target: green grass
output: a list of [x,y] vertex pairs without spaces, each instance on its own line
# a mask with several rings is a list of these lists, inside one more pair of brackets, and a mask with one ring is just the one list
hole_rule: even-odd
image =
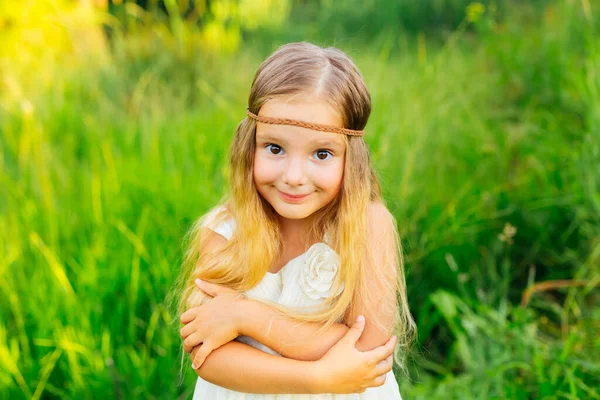
[[[369,48],[350,40],[340,43],[361,68],[373,95],[373,112],[366,135],[389,205],[398,221],[406,249],[409,300],[419,328],[418,343],[410,360],[410,377],[398,376],[404,399],[462,398],[551,399],[598,398],[600,363],[598,293],[600,254],[600,63],[598,10],[566,1],[531,8],[524,6],[502,18],[487,12],[475,24],[461,25],[442,44],[422,34],[415,41],[389,32],[372,40]],[[116,34],[111,48],[79,49],[77,29],[70,27],[42,45],[16,46],[16,38],[0,39],[0,44],[14,51],[0,61],[0,240],[0,398],[190,398],[194,376],[189,370],[182,386],[177,386],[180,362],[177,318],[164,302],[178,272],[182,238],[192,221],[214,204],[225,191],[226,153],[235,127],[242,117],[252,76],[267,52],[250,48],[227,55],[206,54],[195,42],[193,28],[174,39],[166,29],[144,30],[128,36]],[[519,306],[524,291],[534,283],[559,279],[583,281],[583,286],[534,293],[527,306]],[[500,240],[507,223],[517,229],[513,238]],[[309,39],[328,44],[332,41],[315,36]]]

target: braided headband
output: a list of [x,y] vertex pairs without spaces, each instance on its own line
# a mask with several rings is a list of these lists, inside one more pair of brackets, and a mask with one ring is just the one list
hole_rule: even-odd
[[284,118],[275,118],[260,116],[253,113],[247,108],[246,114],[252,119],[258,122],[269,124],[282,125],[291,125],[311,129],[319,131],[343,134],[354,136],[362,136],[365,132],[362,130],[354,130],[327,125],[311,123],[290,119]]

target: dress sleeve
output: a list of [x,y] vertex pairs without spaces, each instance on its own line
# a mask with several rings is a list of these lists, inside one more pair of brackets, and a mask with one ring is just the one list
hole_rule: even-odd
[[214,229],[214,231],[224,237],[228,240],[230,240],[232,236],[235,229],[235,222],[233,219],[229,219],[216,226]]
[[[227,212],[224,207],[220,207],[211,211],[207,217],[203,225],[208,228],[212,230],[222,236],[228,240],[230,240],[233,235],[236,225],[234,219],[230,217],[224,220],[216,217],[223,212]],[[220,220],[223,222],[216,222]]]

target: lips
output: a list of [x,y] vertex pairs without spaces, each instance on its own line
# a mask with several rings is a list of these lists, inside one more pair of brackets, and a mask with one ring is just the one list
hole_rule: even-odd
[[301,201],[310,195],[310,193],[306,194],[289,194],[278,190],[278,191],[280,195],[285,201],[290,202],[297,202]]
[[308,194],[302,194],[296,195],[290,194],[283,192],[279,192],[288,197],[299,199],[308,196]]

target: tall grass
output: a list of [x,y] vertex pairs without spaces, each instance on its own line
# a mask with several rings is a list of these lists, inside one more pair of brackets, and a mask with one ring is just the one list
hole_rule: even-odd
[[[376,37],[368,48],[350,40],[340,43],[362,69],[373,96],[373,115],[366,135],[390,205],[398,221],[407,250],[409,299],[420,329],[410,380],[400,376],[404,398],[599,398],[600,354],[598,296],[600,245],[600,50],[598,46],[598,11],[586,1],[555,2],[540,8],[523,5],[507,16],[494,15],[489,9],[456,29],[442,45],[422,33],[415,41],[389,34]],[[233,131],[241,118],[252,75],[266,53],[247,49],[228,55],[212,55],[194,41],[194,27],[174,37],[164,28],[121,35],[116,27],[111,43],[104,42],[95,15],[80,11],[45,10],[31,26],[20,25],[0,40],[5,53],[0,61],[0,389],[3,398],[161,398],[190,397],[195,374],[187,374],[183,386],[177,386],[178,319],[164,302],[178,271],[181,238],[192,221],[220,198],[225,189],[225,156]],[[558,280],[570,283],[563,290],[552,283]],[[328,40],[314,36],[308,38],[329,45]],[[537,283],[550,282],[543,292]],[[522,302],[525,290],[532,295]]]

